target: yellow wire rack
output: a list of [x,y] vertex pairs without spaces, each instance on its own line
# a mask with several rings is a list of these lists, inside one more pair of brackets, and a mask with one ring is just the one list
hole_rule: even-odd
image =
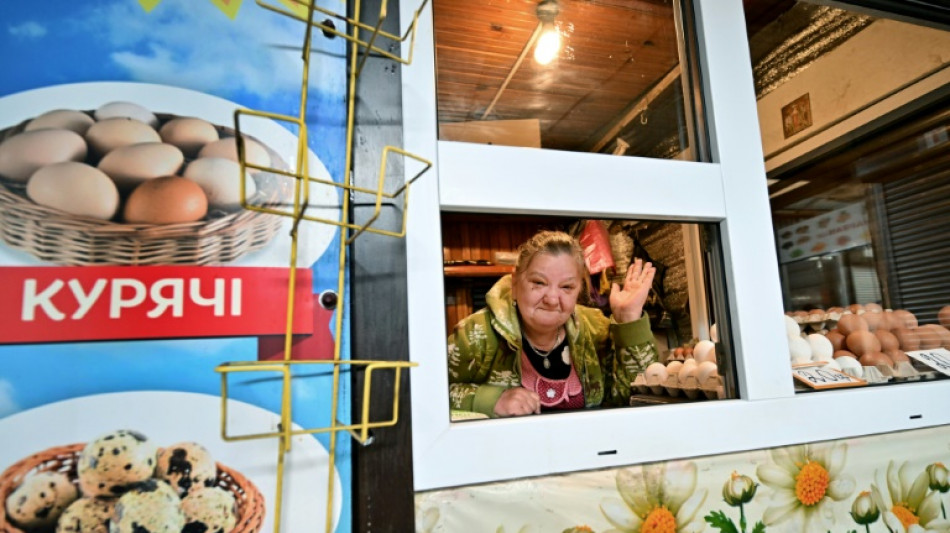
[[[302,49],[303,67],[299,116],[247,109],[236,109],[234,117],[240,169],[241,204],[245,209],[292,218],[284,357],[279,361],[228,362],[214,368],[221,376],[221,435],[224,440],[278,439],[276,491],[273,512],[275,533],[280,533],[285,456],[290,450],[293,435],[329,433],[329,467],[325,531],[332,532],[334,479],[337,432],[346,431],[358,442],[365,445],[371,443],[370,429],[397,425],[401,370],[418,364],[404,361],[340,360],[343,312],[335,313],[334,351],[332,360],[291,360],[293,311],[295,291],[299,224],[304,220],[339,227],[340,235],[337,293],[341,299],[337,307],[343,308],[346,257],[348,244],[364,232],[396,237],[405,237],[409,186],[433,166],[430,161],[394,146],[385,146],[382,151],[376,190],[352,185],[351,166],[353,154],[354,112],[356,83],[370,52],[403,64],[411,64],[418,19],[428,0],[424,0],[416,11],[409,29],[402,37],[380,30],[387,13],[387,0],[383,0],[377,23],[373,26],[360,22],[361,0],[354,0],[352,19],[315,5],[314,0],[295,0],[296,9],[290,10],[257,0],[258,6],[307,24]],[[351,43],[348,70],[346,148],[342,183],[309,175],[307,122],[306,117],[312,33],[314,28],[344,38]],[[282,379],[280,425],[277,431],[242,435],[230,435],[227,427],[228,381],[229,374],[241,372],[276,372]],[[295,172],[248,163],[240,124],[242,115],[288,122],[296,127],[298,135]],[[329,426],[294,430],[292,422],[292,404],[293,368],[300,365],[330,365],[333,374]],[[269,172],[293,179],[293,201],[289,209],[250,204],[245,192],[248,170]],[[361,413],[358,423],[343,424],[337,420],[341,366],[361,366],[365,370]],[[395,385],[392,398],[391,419],[371,421],[369,415],[372,398],[372,374],[381,370],[394,371]],[[328,219],[307,214],[311,183],[342,189],[339,219]],[[424,167],[395,191],[384,191],[387,163],[392,153],[413,160]],[[381,213],[383,199],[394,199],[403,195],[401,225],[397,231],[372,227]],[[348,215],[350,193],[370,194],[375,197],[373,213],[363,225],[351,222]],[[407,60],[375,45],[380,37],[400,44],[411,38]],[[350,29],[350,35],[340,32],[330,25],[313,21],[317,12],[345,22]],[[360,40],[360,31],[371,32],[370,39]]]

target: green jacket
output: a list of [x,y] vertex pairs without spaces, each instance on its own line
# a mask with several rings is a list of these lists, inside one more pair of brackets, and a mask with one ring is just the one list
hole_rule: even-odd
[[[448,339],[448,360],[450,408],[477,412],[492,416],[495,403],[506,389],[521,386],[520,354],[522,337],[517,312],[511,298],[511,275],[499,280],[486,295],[487,306],[460,321]],[[646,314],[637,321],[619,324],[609,319],[598,309],[577,305],[571,318],[565,326],[574,368],[581,380],[586,408],[604,405],[628,405],[633,380],[650,364],[657,361],[657,350]]]

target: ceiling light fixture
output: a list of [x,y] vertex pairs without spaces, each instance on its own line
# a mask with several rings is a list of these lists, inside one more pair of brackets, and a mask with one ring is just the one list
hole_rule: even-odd
[[558,56],[561,47],[560,36],[558,31],[555,26],[554,21],[559,13],[559,6],[556,0],[544,0],[537,5],[536,13],[543,29],[535,47],[534,56],[536,62],[542,65],[547,65]]
[[491,101],[480,116],[483,121],[490,115],[499,99],[532,47],[537,43],[535,50],[535,58],[538,63],[545,65],[551,62],[558,54],[560,50],[560,36],[554,24],[555,19],[559,13],[559,6],[557,0],[543,0],[536,6],[536,12],[539,22],[521,51],[518,57]]

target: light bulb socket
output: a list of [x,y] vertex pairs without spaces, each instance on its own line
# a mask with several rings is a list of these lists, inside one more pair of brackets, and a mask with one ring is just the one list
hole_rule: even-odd
[[557,0],[543,0],[537,5],[536,14],[539,20],[543,23],[553,23],[559,13],[559,6]]

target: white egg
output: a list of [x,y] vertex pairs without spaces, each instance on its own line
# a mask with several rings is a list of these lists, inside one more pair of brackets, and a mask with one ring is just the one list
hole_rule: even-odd
[[154,128],[158,127],[158,120],[154,113],[141,105],[130,102],[122,101],[117,101],[104,104],[97,109],[94,114],[97,121],[113,118],[132,118],[138,120],[147,124]]
[[26,131],[41,129],[64,129],[73,131],[80,135],[84,135],[87,130],[95,121],[87,114],[76,110],[58,109],[41,114],[29,122],[25,128]]
[[698,381],[703,384],[711,377],[718,376],[718,368],[715,362],[711,361],[706,361],[701,363],[697,367],[697,371],[696,373]]
[[684,365],[684,367],[680,372],[678,377],[680,382],[685,384],[690,379],[694,380],[698,380],[698,375],[699,365],[694,363],[693,365],[688,366]]
[[827,363],[821,368],[828,368],[838,370],[842,370],[842,368],[838,362],[834,359],[827,360]]
[[699,340],[693,348],[693,357],[699,364],[707,361],[716,361],[715,344],[708,340]]
[[647,384],[650,385],[661,383],[667,379],[668,375],[666,366],[659,362],[653,363],[646,368],[645,373]]
[[834,359],[839,366],[841,370],[856,377],[863,377],[863,367],[855,358],[848,356],[841,356]]
[[801,332],[799,325],[793,318],[787,315],[783,315],[785,318],[785,324],[786,328],[787,336],[791,337],[795,336],[799,336]]
[[679,373],[684,365],[682,361],[675,360],[667,363],[666,368],[669,375],[675,375]]
[[683,365],[680,371],[680,375],[684,375],[683,372],[686,372],[693,368],[697,366],[696,360],[691,358],[683,361],[682,364]]
[[788,339],[789,343],[789,353],[792,360],[801,360],[810,361],[812,356],[811,346],[806,340],[800,337],[792,337]]
[[806,340],[810,346],[812,360],[817,361],[829,361],[833,359],[834,348],[830,341],[822,334],[814,333],[807,336]]
[[[190,163],[184,171],[183,176],[201,186],[208,198],[209,207],[229,210],[240,207],[240,183],[241,173],[239,164],[231,160],[223,158],[200,158]],[[247,173],[245,181],[245,194],[248,199],[256,193],[256,183],[251,175]]]

